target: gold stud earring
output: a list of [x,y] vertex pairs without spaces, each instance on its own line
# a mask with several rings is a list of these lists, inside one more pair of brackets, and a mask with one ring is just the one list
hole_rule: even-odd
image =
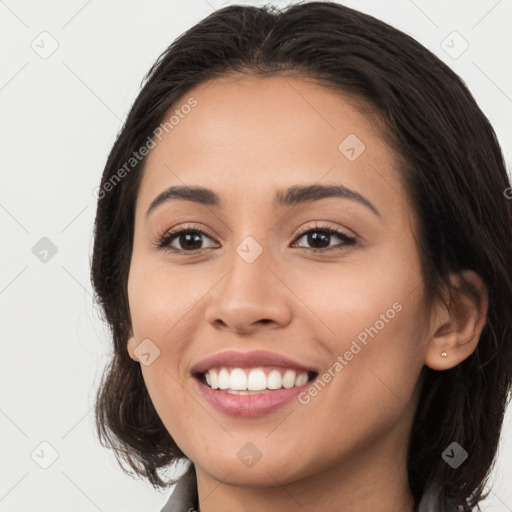
[[447,354],[448,353],[444,352],[440,355],[443,357],[447,357]]

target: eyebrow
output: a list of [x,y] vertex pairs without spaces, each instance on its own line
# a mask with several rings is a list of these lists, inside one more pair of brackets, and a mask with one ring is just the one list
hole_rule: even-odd
[[[357,202],[371,210],[377,216],[381,218],[381,214],[377,208],[366,198],[356,191],[342,185],[323,185],[316,184],[305,186],[293,186],[284,191],[277,191],[273,204],[273,208],[291,206],[307,203],[333,197],[349,199]],[[146,213],[146,217],[159,206],[167,202],[174,200],[184,200],[199,204],[218,208],[222,208],[222,202],[219,196],[212,190],[198,186],[171,186],[158,195],[151,203]]]

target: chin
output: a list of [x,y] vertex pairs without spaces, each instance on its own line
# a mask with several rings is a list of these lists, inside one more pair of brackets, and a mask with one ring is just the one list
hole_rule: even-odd
[[211,451],[212,457],[206,460],[203,452],[203,457],[195,462],[196,468],[199,467],[216,480],[230,486],[259,487],[271,487],[288,484],[306,477],[308,472],[302,457],[298,458],[303,462],[302,468],[295,466],[293,462],[296,458],[291,453],[280,456],[276,456],[275,452],[267,456],[261,453],[261,458],[250,460],[248,454],[251,448],[247,448],[239,458],[235,451],[235,457],[228,457],[225,450],[217,458]]

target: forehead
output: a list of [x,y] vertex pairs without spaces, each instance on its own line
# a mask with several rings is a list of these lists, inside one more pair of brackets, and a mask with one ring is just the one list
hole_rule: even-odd
[[284,188],[297,183],[314,183],[322,181],[341,183],[356,189],[377,186],[384,180],[397,181],[396,156],[383,139],[380,125],[376,124],[375,117],[363,114],[349,97],[325,88],[316,82],[281,76],[266,78],[250,76],[218,78],[193,88],[181,98],[164,117],[164,122],[172,116],[174,121],[149,153],[139,194],[140,201],[147,208],[155,195],[171,185],[199,185],[214,189],[224,196],[231,191],[252,191],[255,199],[258,191],[265,189],[270,199],[269,189]]

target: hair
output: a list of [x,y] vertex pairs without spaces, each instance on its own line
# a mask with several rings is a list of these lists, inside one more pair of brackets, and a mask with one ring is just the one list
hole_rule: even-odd
[[[463,277],[462,270],[473,270],[482,278],[490,294],[487,318],[475,352],[451,370],[437,371],[424,366],[421,373],[422,387],[409,441],[407,465],[409,485],[419,511],[471,510],[485,497],[484,488],[494,464],[512,379],[512,283],[511,279],[512,227],[511,205],[504,192],[510,185],[501,149],[492,127],[463,82],[448,66],[410,36],[371,16],[332,2],[307,2],[283,8],[232,5],[216,11],[185,32],[164,51],[150,69],[111,150],[103,172],[95,224],[91,274],[95,298],[111,331],[114,353],[103,374],[96,398],[96,428],[102,445],[113,450],[124,472],[147,478],[156,489],[168,486],[158,471],[187,458],[169,434],[156,411],[144,383],[140,366],[129,357],[127,346],[131,324],[127,287],[133,240],[135,204],[146,158],[142,158],[119,180],[119,171],[152,136],[167,114],[194,86],[225,76],[292,76],[312,80],[346,95],[378,115],[388,143],[400,161],[398,172],[418,222],[418,246],[427,310],[437,302],[447,304],[462,291],[477,293]],[[455,470],[440,455],[454,441],[469,453],[468,459]],[[451,274],[461,276],[461,288],[449,285]]]

